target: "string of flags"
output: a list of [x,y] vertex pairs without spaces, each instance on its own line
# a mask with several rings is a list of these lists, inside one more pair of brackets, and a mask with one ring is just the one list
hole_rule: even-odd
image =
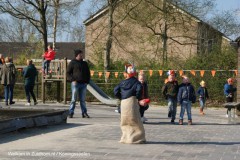
[[[178,70],[174,72],[179,73],[180,77],[181,76],[186,72],[190,72],[193,76],[196,76],[196,73],[199,72],[201,77],[204,77],[204,75],[206,71],[210,71],[212,76],[215,77],[216,73],[217,72],[230,71],[234,72],[234,73],[237,77],[238,71],[239,70]],[[109,72],[98,71],[90,70],[90,73],[91,77],[95,75],[93,74],[97,74],[100,79],[103,75],[107,78],[109,78],[111,74],[113,74],[117,79],[120,74],[123,74],[124,77],[126,77],[126,73],[124,72],[113,72],[107,71]],[[159,76],[163,76],[164,70],[139,70],[139,73],[147,73],[147,71],[150,77],[153,75],[153,71],[158,71]]]

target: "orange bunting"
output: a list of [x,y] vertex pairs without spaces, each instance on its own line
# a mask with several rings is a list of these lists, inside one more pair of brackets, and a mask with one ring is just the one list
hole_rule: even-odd
[[98,74],[100,79],[101,75],[102,77],[102,72],[100,72]]
[[91,77],[94,75],[94,71],[92,70],[90,71]]
[[215,75],[216,71],[214,70],[211,71],[213,78]]
[[183,75],[183,70],[179,70],[180,77],[181,76]]
[[194,77],[196,75],[195,70],[191,70],[190,72]]
[[149,74],[151,78],[153,71],[153,70],[149,70]]
[[105,75],[106,78],[109,78],[110,74],[110,72],[106,72]]
[[118,78],[118,72],[115,72],[115,77]]
[[200,70],[200,74],[202,78],[204,75],[205,70],[204,72],[204,70]]
[[238,73],[238,70],[234,70],[236,77]]
[[162,76],[163,72],[163,70],[159,70],[159,75]]

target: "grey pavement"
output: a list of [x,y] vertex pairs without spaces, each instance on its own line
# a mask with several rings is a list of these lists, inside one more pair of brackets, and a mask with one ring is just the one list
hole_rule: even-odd
[[[75,160],[83,159],[90,160],[172,160],[240,160],[240,129],[239,127],[240,121],[238,117],[236,123],[228,124],[228,119],[225,117],[226,109],[207,108],[205,116],[200,116],[197,108],[192,108],[193,125],[188,127],[186,119],[183,126],[171,124],[167,114],[167,107],[153,105],[146,111],[145,116],[149,119],[144,126],[146,134],[147,144],[122,144],[118,142],[121,136],[120,121],[120,115],[113,111],[117,108],[103,105],[93,104],[88,103],[88,112],[91,118],[81,118],[79,106],[77,108],[73,119],[68,119],[66,124],[36,128],[25,129],[6,134],[0,135],[0,160]],[[54,104],[43,105],[39,104],[38,106],[30,106],[41,108],[55,108],[68,109],[68,105]],[[14,107],[23,108],[26,106],[17,104]],[[178,120],[180,107],[178,105],[177,117],[176,121]]]

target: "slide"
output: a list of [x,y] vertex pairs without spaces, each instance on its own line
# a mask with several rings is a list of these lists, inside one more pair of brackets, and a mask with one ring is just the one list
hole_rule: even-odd
[[113,99],[110,97],[99,88],[94,82],[90,80],[89,84],[87,86],[88,91],[94,95],[98,100],[105,104],[113,106],[117,106],[117,99]]

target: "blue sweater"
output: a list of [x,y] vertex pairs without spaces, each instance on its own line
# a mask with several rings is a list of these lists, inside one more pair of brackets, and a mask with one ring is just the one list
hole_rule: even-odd
[[114,94],[117,98],[122,99],[126,99],[132,96],[136,96],[138,100],[141,99],[142,93],[142,87],[141,83],[136,79],[138,78],[132,77],[131,78],[121,81],[120,84],[117,85],[114,89]]
[[236,92],[236,88],[234,87],[232,86],[234,85],[229,85],[227,82],[224,86],[224,95],[227,96],[230,94],[233,96],[234,92]]

